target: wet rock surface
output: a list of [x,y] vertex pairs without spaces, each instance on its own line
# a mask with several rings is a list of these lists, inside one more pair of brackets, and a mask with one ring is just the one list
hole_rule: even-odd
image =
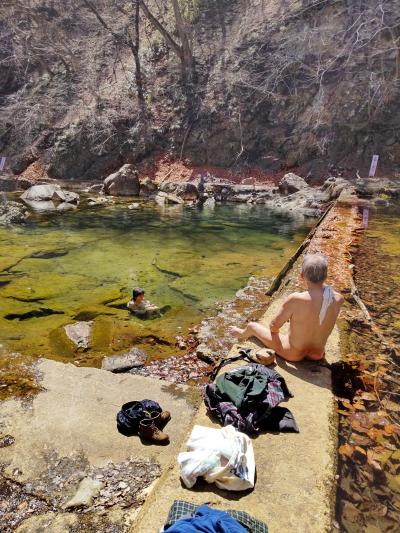
[[81,321],[76,323],[65,325],[64,329],[66,336],[75,344],[77,348],[85,350],[89,348],[90,342],[92,335],[92,331],[93,321]]
[[282,179],[279,183],[279,191],[284,195],[295,193],[303,189],[307,189],[309,187],[305,180],[301,177],[293,173],[287,173]]
[[126,371],[132,368],[139,367],[143,366],[147,359],[147,354],[142,350],[138,348],[133,348],[128,352],[120,355],[112,356],[108,356],[103,359],[101,369],[113,372],[117,372]]

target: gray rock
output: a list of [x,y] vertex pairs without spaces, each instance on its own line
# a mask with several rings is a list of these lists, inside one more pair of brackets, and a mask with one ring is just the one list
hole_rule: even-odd
[[103,359],[101,368],[108,371],[115,372],[125,371],[130,369],[139,367],[144,366],[147,360],[147,356],[144,351],[134,347],[130,351],[126,353],[121,355],[104,357]]
[[199,194],[198,188],[195,183],[189,182],[178,183],[170,182],[166,182],[161,184],[160,184],[159,188],[162,192],[174,195],[186,201],[197,201]]
[[139,195],[140,189],[140,185],[138,173],[133,165],[129,164],[125,164],[116,172],[110,175],[104,180],[103,191],[105,194],[117,196],[135,196]]
[[350,186],[349,182],[342,178],[329,177],[324,183],[321,189],[325,192],[327,202],[338,198],[342,191]]
[[286,195],[298,192],[298,191],[309,188],[309,186],[304,179],[298,176],[293,173],[289,173],[284,175],[284,176],[279,183],[279,190],[282,194]]
[[144,177],[146,178],[140,180],[140,195],[143,196],[148,196],[154,194],[157,190],[157,184],[148,177]]
[[42,184],[40,185],[35,185],[26,190],[21,196],[20,198],[27,203],[29,202],[33,202],[52,201],[61,202],[78,203],[79,199],[79,195],[76,193],[64,190],[58,185],[52,184]]
[[84,478],[80,483],[77,491],[75,495],[63,505],[64,510],[69,508],[85,506],[90,506],[95,498],[100,492],[103,486],[102,482],[98,480],[90,478]]
[[27,218],[28,218],[29,214],[23,205],[19,203],[11,201],[0,202],[0,225],[19,224],[24,223]]
[[60,190],[57,189],[54,193],[52,200],[57,201],[75,204],[79,203],[79,196],[77,193],[65,190],[59,189]]
[[155,197],[155,201],[161,205],[164,205],[165,203],[180,204],[184,204],[184,200],[176,195],[167,193],[162,191],[159,191]]
[[77,347],[77,348],[85,350],[89,348],[89,346],[92,334],[92,328],[93,322],[91,321],[86,322],[83,321],[72,324],[69,324],[63,327],[67,336]]
[[138,203],[133,203],[128,206],[129,211],[130,210],[133,210],[140,209],[140,204]]

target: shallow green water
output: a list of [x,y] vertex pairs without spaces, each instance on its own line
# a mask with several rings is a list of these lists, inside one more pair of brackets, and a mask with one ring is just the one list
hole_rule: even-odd
[[[142,205],[139,209],[129,210],[126,203],[111,207],[81,208],[75,212],[33,217],[25,227],[0,228],[0,315],[1,341],[6,349],[24,354],[78,362],[83,365],[98,365],[104,355],[120,352],[135,345],[144,347],[153,358],[176,354],[175,337],[214,312],[216,303],[232,298],[236,291],[245,285],[250,275],[274,276],[301,241],[314,221],[303,222],[283,215],[279,216],[261,207],[225,206],[203,211],[181,206],[161,207]],[[149,321],[139,320],[117,306],[126,304],[133,286],[143,287],[149,300],[161,306],[168,304],[172,308],[163,317]],[[85,353],[77,352],[65,337],[62,326],[79,320],[93,320],[93,338],[91,348]]]

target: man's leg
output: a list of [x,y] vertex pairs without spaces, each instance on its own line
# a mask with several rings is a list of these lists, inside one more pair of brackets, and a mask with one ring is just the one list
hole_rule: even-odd
[[271,333],[270,329],[256,322],[249,322],[244,329],[233,327],[230,328],[230,332],[237,337],[239,341],[244,341],[253,336],[259,339],[266,347],[274,350],[279,356],[288,361],[295,362],[301,361],[304,357],[295,350],[290,347],[288,336],[280,333]]

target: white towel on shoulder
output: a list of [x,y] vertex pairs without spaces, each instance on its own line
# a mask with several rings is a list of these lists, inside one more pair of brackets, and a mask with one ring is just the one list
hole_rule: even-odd
[[333,290],[331,286],[327,285],[324,289],[321,309],[319,315],[319,319],[320,325],[321,325],[325,317],[327,310],[329,306],[334,300],[334,294]]

